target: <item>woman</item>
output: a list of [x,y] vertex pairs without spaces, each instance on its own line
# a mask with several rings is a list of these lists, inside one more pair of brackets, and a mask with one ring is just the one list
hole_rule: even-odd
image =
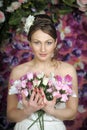
[[[44,130],[64,130],[66,129],[64,124],[63,123],[64,120],[71,120],[75,118],[77,112],[78,102],[78,94],[77,81],[77,77],[75,69],[72,65],[69,64],[55,59],[55,52],[57,44],[57,36],[53,21],[52,22],[51,18],[44,14],[40,14],[40,15],[33,16],[29,16],[26,21],[25,28],[24,26],[26,33],[27,31],[29,42],[29,44],[32,49],[34,56],[34,58],[30,61],[17,66],[12,70],[9,81],[12,79],[15,80],[21,79],[19,78],[27,74],[27,72],[39,73],[44,72],[45,75],[49,76],[51,72],[55,75],[60,75],[61,77],[65,77],[68,73],[72,78],[72,87],[74,94],[71,95],[68,100],[64,103],[56,104],[56,100],[57,100],[56,96],[50,101],[46,99],[43,89],[34,89],[29,100],[26,100],[26,96],[22,93],[22,103],[18,103],[18,99],[16,94],[10,95],[8,93],[7,104],[7,116],[10,121],[15,122],[16,122],[15,128],[13,129],[18,130],[27,130],[30,125],[36,120],[36,117],[34,113],[41,109],[45,112],[44,117]],[[30,126],[30,130],[41,130],[38,124],[38,120],[31,128]],[[11,87],[10,82],[8,92]]]

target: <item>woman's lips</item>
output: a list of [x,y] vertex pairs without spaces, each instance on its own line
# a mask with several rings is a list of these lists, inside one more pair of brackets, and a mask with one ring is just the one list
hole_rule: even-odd
[[40,54],[41,57],[46,57],[48,55],[46,54]]

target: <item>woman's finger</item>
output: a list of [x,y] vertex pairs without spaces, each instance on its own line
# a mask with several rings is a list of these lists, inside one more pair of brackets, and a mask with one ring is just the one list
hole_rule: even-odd
[[41,96],[38,101],[38,105],[43,105],[44,103],[44,98],[45,97]]
[[44,98],[44,103],[48,102],[47,101],[43,88],[40,89],[40,90],[42,94],[43,100]]
[[53,99],[53,103],[56,104],[57,97],[54,97]]
[[35,98],[36,94],[35,90],[33,90],[31,96],[30,97],[30,101],[33,101]]
[[25,94],[23,92],[21,93],[22,95],[22,103],[25,105],[27,105],[27,102]]

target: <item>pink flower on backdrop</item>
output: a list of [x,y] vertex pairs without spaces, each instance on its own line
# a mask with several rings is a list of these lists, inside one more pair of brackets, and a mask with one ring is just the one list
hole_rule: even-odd
[[77,4],[79,5],[79,10],[83,11],[83,12],[87,11],[87,0],[77,0]]
[[56,28],[59,32],[60,36],[60,39],[63,40],[64,40],[66,36],[71,36],[72,34],[70,26],[67,24],[66,19],[66,15],[64,18],[63,16],[60,20],[60,22]]
[[15,10],[16,10],[22,5],[18,2],[12,2],[11,7]]
[[23,3],[27,2],[27,0],[18,0],[18,2]]
[[52,4],[56,5],[57,3],[58,5],[58,0],[51,0]]
[[6,11],[9,12],[13,12],[18,9],[21,5],[21,3],[16,1],[17,2],[12,2],[10,6],[8,7],[7,7]]
[[81,0],[77,0],[77,3],[79,1],[81,4],[86,5],[87,4],[87,0]]
[[3,12],[1,10],[0,13],[0,23],[3,23],[5,20],[5,16]]

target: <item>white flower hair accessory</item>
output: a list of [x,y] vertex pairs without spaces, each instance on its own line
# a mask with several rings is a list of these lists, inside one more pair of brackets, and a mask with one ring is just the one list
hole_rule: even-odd
[[31,26],[31,24],[32,26],[35,18],[35,17],[31,15],[29,15],[26,20],[24,28],[24,30],[28,35],[29,30]]

